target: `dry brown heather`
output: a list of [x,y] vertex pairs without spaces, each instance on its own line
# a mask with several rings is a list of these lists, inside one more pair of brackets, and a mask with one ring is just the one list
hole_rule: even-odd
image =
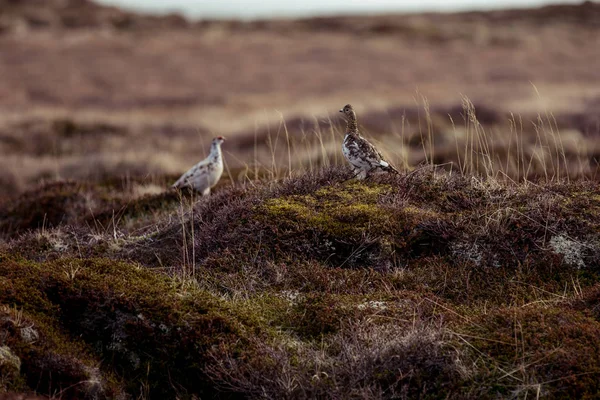
[[[0,399],[128,399],[263,398],[400,399],[595,398],[600,391],[600,188],[598,184],[600,83],[600,5],[593,3],[519,11],[443,15],[319,18],[294,21],[186,21],[179,17],[144,17],[80,0],[0,0],[0,373]],[[352,179],[339,150],[344,128],[336,110],[348,102],[355,104],[363,130],[402,171],[398,176],[373,176],[361,183]],[[211,136],[219,134],[229,137],[224,147],[228,171],[210,198],[166,190],[181,172],[205,155]]]

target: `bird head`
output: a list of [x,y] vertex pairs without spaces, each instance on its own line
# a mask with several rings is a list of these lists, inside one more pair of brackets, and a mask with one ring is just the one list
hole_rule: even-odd
[[226,139],[222,136],[218,136],[213,139],[213,144],[216,145],[221,145],[225,140]]
[[348,104],[338,111],[344,113],[345,116],[349,118],[355,117],[355,114],[352,105]]

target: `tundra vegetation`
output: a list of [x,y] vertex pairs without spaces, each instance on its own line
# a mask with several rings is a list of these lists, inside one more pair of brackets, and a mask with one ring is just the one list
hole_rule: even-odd
[[[356,92],[340,93],[328,87],[314,104],[308,102],[319,87],[280,87],[267,72],[252,87],[244,85],[244,70],[231,74],[239,99],[228,98],[220,80],[189,73],[188,80],[214,79],[194,98],[167,73],[156,81],[157,93],[136,92],[145,73],[104,75],[101,66],[89,65],[77,86],[71,81],[43,80],[38,73],[3,62],[12,79],[30,73],[23,85],[12,89],[10,78],[0,82],[0,92],[19,94],[0,98],[0,166],[0,396],[43,396],[57,399],[418,398],[594,398],[600,390],[600,187],[597,182],[600,90],[590,83],[581,99],[552,107],[559,111],[506,110],[515,102],[512,92],[532,70],[502,69],[502,59],[480,64],[495,84],[483,85],[497,105],[458,96],[458,103],[417,93],[411,105],[394,104],[381,86],[372,85],[380,104],[358,114],[362,130],[401,171],[398,175],[378,174],[355,181],[340,152],[344,126],[334,115],[350,93],[360,93],[373,78],[365,65],[356,66]],[[554,6],[535,10],[424,16],[323,18],[294,21],[208,21],[192,23],[176,17],[144,17],[82,1],[44,2],[44,7],[13,0],[0,2],[10,19],[0,20],[0,47],[22,61],[76,59],[86,66],[93,51],[108,72],[140,65],[150,59],[148,48],[160,53],[199,46],[220,60],[231,52],[248,59],[267,39],[281,51],[272,60],[279,67],[300,54],[320,65],[339,66],[350,39],[363,38],[373,61],[378,54],[382,80],[402,79],[402,72],[383,68],[408,53],[391,45],[415,45],[414,63],[426,63],[431,48],[456,58],[474,46],[494,54],[530,56],[532,49],[560,39],[563,51],[585,58],[598,50],[584,39],[598,35],[598,5]],[[185,168],[203,157],[218,126],[228,140],[223,146],[226,168],[220,183],[209,197],[167,189]],[[565,60],[553,52],[536,54],[557,62],[540,66],[540,79],[565,96],[578,85],[561,85],[557,70]],[[589,83],[598,71],[568,58],[573,81]],[[295,63],[286,73],[296,78],[311,75],[325,83],[327,77],[307,63],[304,70]],[[280,101],[285,113],[258,119],[258,108],[271,106]],[[122,66],[110,53],[132,58]],[[412,67],[409,79],[420,79],[418,68]],[[475,83],[466,90],[482,98]],[[124,55],[135,42],[139,52]],[[464,74],[473,67],[465,57]],[[208,124],[196,129],[196,117]],[[181,59],[169,58],[176,70]],[[241,46],[250,38],[255,47]]]

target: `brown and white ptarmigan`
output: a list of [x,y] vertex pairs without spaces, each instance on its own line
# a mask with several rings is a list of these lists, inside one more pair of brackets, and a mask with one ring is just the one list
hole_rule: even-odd
[[356,175],[357,179],[365,179],[370,172],[378,170],[395,173],[399,173],[391,164],[384,160],[380,152],[376,149],[374,145],[361,136],[358,129],[356,114],[351,105],[347,104],[344,108],[338,110],[346,115],[347,121],[347,125],[345,137],[342,146],[342,150],[345,157],[352,167]]
[[226,138],[220,136],[213,139],[209,156],[195,165],[180,177],[172,186],[172,188],[179,189],[188,187],[199,192],[204,196],[209,195],[211,188],[215,186],[221,177],[223,170],[223,161],[221,149],[221,145]]

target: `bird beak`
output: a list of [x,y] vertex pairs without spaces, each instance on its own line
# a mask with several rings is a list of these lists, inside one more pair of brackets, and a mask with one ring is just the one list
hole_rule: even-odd
[[339,112],[343,112],[343,109],[340,109]]

